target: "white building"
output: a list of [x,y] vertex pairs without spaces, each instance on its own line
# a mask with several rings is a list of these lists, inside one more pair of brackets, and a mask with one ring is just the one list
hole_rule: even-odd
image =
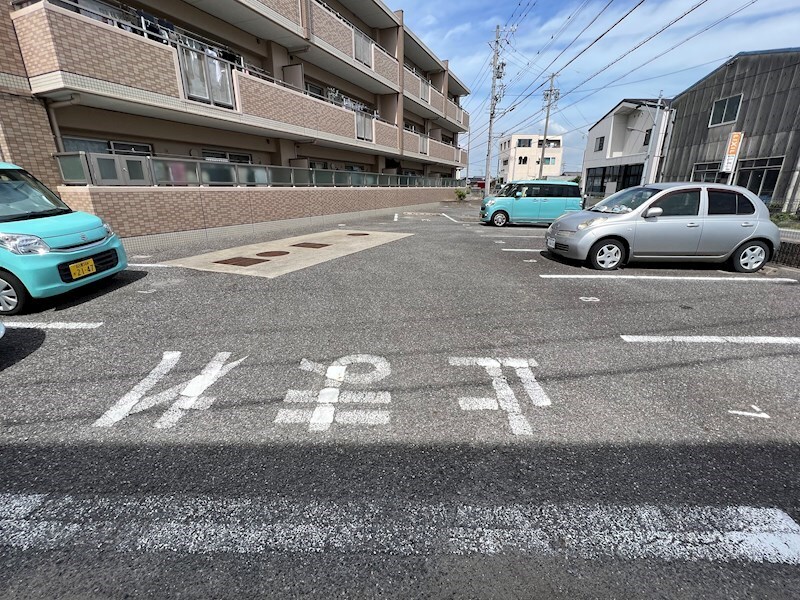
[[[543,142],[543,136],[535,134],[515,134],[501,139],[500,144],[498,171],[498,182],[503,183],[509,181],[531,179],[538,179],[540,172],[540,164]],[[551,178],[560,176],[562,172],[563,152],[562,135],[548,135],[542,172],[542,178]]]
[[591,204],[619,190],[656,181],[665,152],[665,142],[671,119],[670,101],[663,99],[624,99],[589,129],[584,157],[582,180],[585,192],[589,197],[587,204]]

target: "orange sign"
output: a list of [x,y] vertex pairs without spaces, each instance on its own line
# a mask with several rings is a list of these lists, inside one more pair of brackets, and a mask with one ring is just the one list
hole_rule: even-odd
[[732,132],[730,136],[727,149],[726,154],[722,163],[721,172],[733,172],[741,147],[743,139],[743,132]]

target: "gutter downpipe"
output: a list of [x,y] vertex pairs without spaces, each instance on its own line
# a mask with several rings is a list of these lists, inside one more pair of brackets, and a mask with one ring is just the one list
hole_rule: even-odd
[[65,151],[63,141],[58,123],[55,114],[55,109],[75,105],[80,104],[81,98],[79,94],[72,94],[69,100],[50,102],[45,103],[48,118],[54,136],[57,152],[62,153]]

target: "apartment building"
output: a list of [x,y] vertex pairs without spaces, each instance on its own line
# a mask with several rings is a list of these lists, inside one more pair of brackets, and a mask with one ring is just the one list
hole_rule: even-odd
[[540,175],[545,179],[561,176],[563,157],[563,138],[559,135],[548,135],[545,143],[544,136],[533,134],[515,134],[501,139],[499,149],[498,182],[503,183],[509,181],[529,179],[538,179],[540,174],[540,163],[542,156],[542,147],[545,146],[544,164]]
[[459,105],[469,89],[404,23],[402,11],[393,12],[379,0],[133,0],[124,4],[111,0],[19,0],[0,3],[0,154],[4,160],[20,164],[57,189],[70,206],[102,215],[125,237],[245,225],[273,220],[408,205],[450,198],[458,170],[467,164],[467,153],[458,146],[469,125],[469,116]]
[[582,180],[585,194],[589,196],[587,204],[592,204],[621,189],[657,181],[665,152],[665,145],[672,115],[670,99],[625,99],[620,102],[589,129],[584,157]]

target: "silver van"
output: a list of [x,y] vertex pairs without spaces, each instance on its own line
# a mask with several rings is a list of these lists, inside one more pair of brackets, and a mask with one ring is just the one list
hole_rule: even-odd
[[780,235],[777,226],[771,222],[766,205],[754,194],[742,187],[708,183],[660,183],[624,189],[586,210],[566,215],[555,221],[546,232],[547,249],[557,255],[588,262],[596,270],[613,270],[631,260],[721,262],[730,260],[735,271],[750,273],[761,269],[776,253],[780,245]]

